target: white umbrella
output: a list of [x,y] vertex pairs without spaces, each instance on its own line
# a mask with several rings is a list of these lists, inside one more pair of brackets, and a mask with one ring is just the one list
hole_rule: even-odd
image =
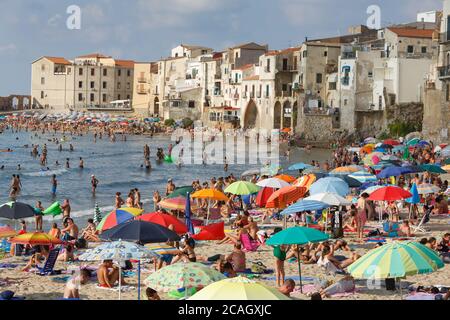
[[320,194],[316,194],[304,199],[304,200],[308,200],[319,201],[327,204],[331,206],[348,206],[352,204],[350,201],[344,198],[337,194],[333,193],[318,193]]
[[267,188],[281,189],[285,187],[289,187],[290,185],[290,184],[283,180],[276,178],[270,178],[258,182],[256,185],[260,187]]

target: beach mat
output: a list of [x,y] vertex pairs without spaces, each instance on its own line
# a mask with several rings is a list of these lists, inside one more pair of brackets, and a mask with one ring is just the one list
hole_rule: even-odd
[[[112,291],[118,292],[119,291],[119,287],[117,286],[112,288],[108,288],[102,287],[97,284],[96,287],[96,289]],[[132,286],[122,286],[121,289],[122,292],[126,292],[135,290],[136,288]]]
[[3,263],[1,264],[0,265],[0,269],[14,269],[18,267],[20,265],[15,264]]

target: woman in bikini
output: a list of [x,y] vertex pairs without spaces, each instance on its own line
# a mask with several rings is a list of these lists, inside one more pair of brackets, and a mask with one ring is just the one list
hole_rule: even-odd
[[286,260],[287,257],[288,247],[283,245],[281,246],[275,246],[273,250],[273,254],[275,258],[275,265],[277,286],[280,287],[284,285],[285,279],[285,271],[284,264]]

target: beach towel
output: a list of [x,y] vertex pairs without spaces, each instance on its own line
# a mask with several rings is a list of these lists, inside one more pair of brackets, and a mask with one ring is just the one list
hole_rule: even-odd
[[[119,290],[119,286],[116,286],[112,288],[103,287],[97,284],[96,287],[96,289],[106,290],[118,292]],[[122,286],[121,289],[122,292],[126,292],[135,290],[135,287],[131,286]]]
[[434,294],[422,292],[416,292],[410,294],[405,297],[405,300],[436,300],[436,296],[442,295],[440,294]]
[[248,252],[255,252],[259,248],[260,244],[258,241],[252,240],[248,234],[241,234],[240,240],[242,244],[243,248],[243,251]]
[[254,274],[255,275],[272,274],[274,273],[274,271],[273,269],[269,269],[263,270],[265,271],[261,273],[255,272],[253,272],[249,267],[242,272],[238,272],[238,274],[250,275]]
[[54,277],[50,280],[57,283],[65,283],[70,280],[71,276],[66,276],[62,277]]
[[0,269],[14,269],[18,267],[20,265],[7,263],[3,263],[1,264],[0,265]]

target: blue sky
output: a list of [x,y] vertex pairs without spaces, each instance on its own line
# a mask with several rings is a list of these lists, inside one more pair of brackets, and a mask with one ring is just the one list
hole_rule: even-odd
[[[30,92],[31,62],[44,55],[72,58],[82,54],[99,52],[121,58],[142,61],[156,60],[169,54],[171,48],[181,43],[206,45],[219,51],[233,44],[250,41],[269,44],[271,49],[279,49],[299,44],[307,37],[312,38],[344,34],[350,25],[365,24],[368,17],[366,13],[367,7],[374,4],[381,6],[381,19],[383,25],[415,20],[416,12],[441,9],[442,4],[441,0],[248,0],[65,0],[0,0],[0,73],[0,95],[19,94],[26,94]],[[67,15],[66,10],[69,5],[77,5],[82,8],[81,30],[69,30],[66,26]]]

